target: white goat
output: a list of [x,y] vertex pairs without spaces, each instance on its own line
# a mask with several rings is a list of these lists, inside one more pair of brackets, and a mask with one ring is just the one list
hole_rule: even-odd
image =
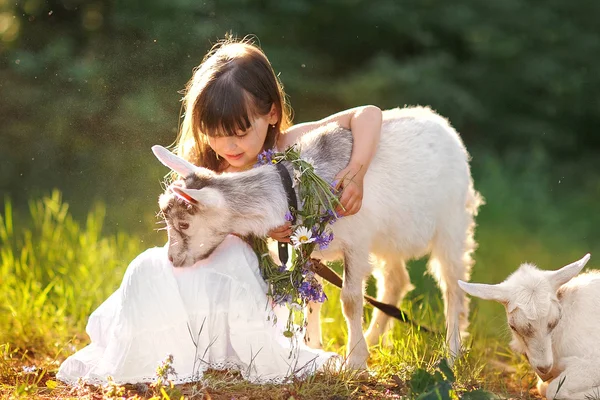
[[583,268],[590,257],[589,253],[580,260],[555,271],[543,271],[530,264],[524,264],[503,282],[495,285],[469,283],[458,281],[461,288],[473,296],[500,302],[506,306],[508,323],[512,331],[513,339],[510,345],[514,350],[525,355],[539,377],[538,388],[541,394],[548,399],[584,399],[600,397],[600,317],[598,313],[600,306],[600,272],[596,271],[576,276]]
[[[366,279],[372,272],[378,279],[378,300],[390,304],[398,304],[411,286],[404,261],[430,253],[429,270],[437,280],[443,295],[447,320],[447,340],[452,357],[460,352],[460,331],[466,329],[468,318],[468,300],[456,284],[459,279],[468,280],[472,262],[474,218],[482,199],[473,188],[468,161],[469,156],[459,136],[446,120],[426,107],[385,110],[380,145],[364,179],[364,195],[362,209],[353,216],[341,218],[333,226],[334,239],[328,250],[315,252],[314,256],[328,260],[343,258],[345,266],[341,300],[348,327],[348,364],[355,368],[365,368],[368,357],[368,344],[376,344],[388,321],[387,316],[375,309],[366,340],[362,330],[363,294]],[[181,187],[174,186],[163,195],[160,201],[169,229],[169,254],[175,266],[185,266],[207,256],[229,233],[265,235],[271,229],[285,223],[284,216],[288,206],[285,191],[276,166],[267,165],[245,172],[216,174],[211,171],[193,166],[158,145],[152,149],[160,160],[186,179]],[[337,126],[329,125],[304,135],[299,142],[302,157],[313,161],[316,173],[329,182],[348,164],[352,148],[352,133]],[[309,319],[308,344],[313,346],[321,344],[317,309]],[[173,208],[177,203],[171,191],[188,196],[194,205],[187,213]],[[372,266],[369,261],[370,253],[377,261]]]

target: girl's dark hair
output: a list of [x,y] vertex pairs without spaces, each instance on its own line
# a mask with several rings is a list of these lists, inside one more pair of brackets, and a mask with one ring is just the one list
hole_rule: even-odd
[[248,129],[254,116],[263,116],[268,114],[274,104],[278,117],[275,127],[269,126],[264,146],[265,149],[272,148],[275,144],[281,131],[290,127],[291,110],[287,104],[283,88],[264,53],[248,39],[238,41],[234,39],[227,39],[216,44],[196,69],[191,79],[187,84],[183,101],[184,116],[176,144],[178,154],[196,165],[218,171],[223,167],[217,155],[208,145],[208,137],[233,136],[239,132]]

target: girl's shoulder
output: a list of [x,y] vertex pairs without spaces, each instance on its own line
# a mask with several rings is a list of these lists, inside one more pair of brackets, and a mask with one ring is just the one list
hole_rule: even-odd
[[277,144],[277,148],[281,150],[285,149],[295,143],[306,133],[317,128],[321,125],[319,121],[312,121],[291,126],[279,136]]

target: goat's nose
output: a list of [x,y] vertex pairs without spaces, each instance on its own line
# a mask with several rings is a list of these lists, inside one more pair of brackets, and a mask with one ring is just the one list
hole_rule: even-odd
[[171,263],[173,263],[173,258],[170,254],[168,257],[168,258]]
[[542,375],[545,375],[549,373],[552,367],[552,365],[547,365],[549,366],[538,366],[537,369]]

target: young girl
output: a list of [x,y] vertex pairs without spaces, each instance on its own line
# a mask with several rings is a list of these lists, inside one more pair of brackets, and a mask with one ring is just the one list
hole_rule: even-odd
[[[240,239],[230,235],[209,257],[188,268],[175,269],[168,260],[166,247],[150,249],[140,255],[129,265],[120,288],[91,314],[86,330],[92,343],[70,357],[61,366],[56,378],[73,385],[80,378],[92,383],[104,383],[110,375],[117,383],[147,382],[154,379],[156,368],[168,355],[177,374],[172,379],[176,384],[200,379],[207,368],[239,370],[245,378],[255,382],[281,382],[290,377],[303,377],[321,368],[334,354],[307,348],[300,337],[284,338],[282,328],[273,323],[274,311],[267,306],[266,285],[260,276],[258,261],[251,248]],[[270,148],[285,149],[307,132],[323,124],[334,122],[353,131],[354,144],[350,164],[337,175],[342,192],[340,213],[351,216],[360,209],[362,198],[362,181],[377,146],[381,125],[381,110],[372,106],[360,107],[339,113],[319,121],[289,127],[290,117],[283,90],[263,52],[249,42],[226,41],[220,44],[207,55],[189,82],[184,101],[185,115],[177,145],[178,153],[195,164],[221,173],[242,171],[253,167],[260,152]],[[272,238],[288,242],[292,229],[287,225],[270,232]]]

